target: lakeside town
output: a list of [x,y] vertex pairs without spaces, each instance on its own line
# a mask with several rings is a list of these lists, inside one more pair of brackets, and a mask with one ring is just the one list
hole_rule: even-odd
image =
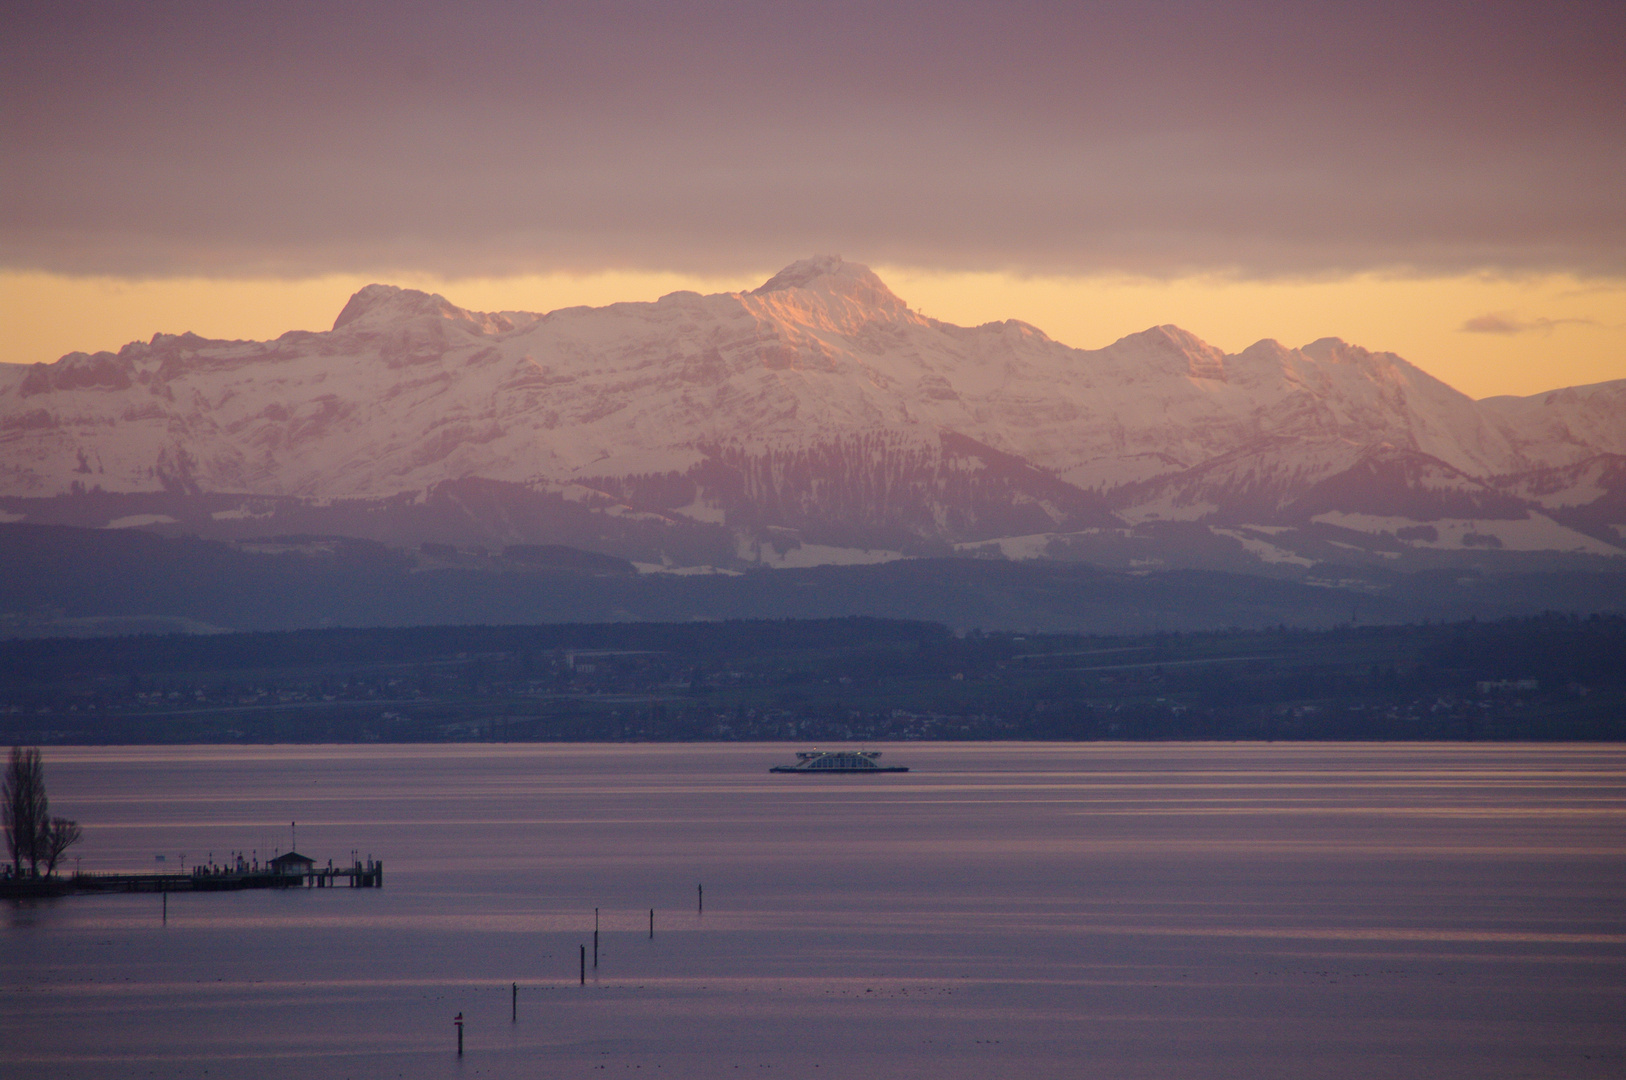
[[11,676],[0,686],[0,740],[32,744],[70,743],[1074,739],[1601,739],[1626,735],[1626,678],[1617,661],[1626,651],[1626,618],[1553,616],[1500,622],[1116,636],[953,632],[932,624],[882,620],[382,629],[0,643]]

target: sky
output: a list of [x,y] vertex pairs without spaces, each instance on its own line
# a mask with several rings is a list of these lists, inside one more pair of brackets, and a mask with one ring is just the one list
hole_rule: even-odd
[[1477,398],[1626,376],[1626,3],[844,3],[276,3],[0,3],[0,362],[34,362],[172,331],[255,338],[328,326],[352,290],[373,280],[431,289],[470,309],[536,309],[754,286],[794,259],[831,252],[871,266],[916,309],[961,324],[1020,317],[1068,344],[1092,348],[1157,323],[1175,323],[1232,352],[1267,336],[1295,346],[1327,335],[1398,353]]

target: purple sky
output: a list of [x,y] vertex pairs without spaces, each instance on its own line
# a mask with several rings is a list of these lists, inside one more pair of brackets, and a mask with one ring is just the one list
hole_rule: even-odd
[[1239,270],[1247,274],[1338,274],[1371,269],[1626,272],[1626,3],[667,4],[5,3],[0,11],[0,268],[134,275],[365,272],[395,269],[449,275],[634,267],[727,273],[827,250],[920,267],[1074,273]]

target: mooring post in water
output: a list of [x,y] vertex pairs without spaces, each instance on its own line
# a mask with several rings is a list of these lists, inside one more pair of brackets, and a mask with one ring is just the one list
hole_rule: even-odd
[[517,981],[512,986],[511,1013],[511,1021],[517,1022]]
[[585,986],[586,956],[586,946],[584,944],[580,946],[580,984]]
[[462,1013],[459,1012],[453,1022],[457,1030],[457,1053],[460,1058],[463,1053],[463,1031],[464,1019]]
[[599,909],[595,907],[595,925],[593,937],[593,965],[596,970],[599,965]]
[[703,884],[697,884],[697,913],[703,913]]
[[649,914],[649,939],[653,940],[654,934],[654,909],[650,909]]

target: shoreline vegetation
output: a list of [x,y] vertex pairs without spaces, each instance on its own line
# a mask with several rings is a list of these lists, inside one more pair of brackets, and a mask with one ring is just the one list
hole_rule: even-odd
[[1549,615],[1490,622],[1112,635],[954,631],[932,623],[864,618],[345,629],[0,642],[0,740],[16,744],[348,743],[581,741],[1232,740],[1626,740],[1626,617]]
[[38,747],[11,747],[6,771],[0,782],[0,815],[9,861],[0,868],[0,889],[19,882],[30,884],[55,881],[55,871],[64,854],[82,839],[83,831],[76,821],[51,814],[45,782],[42,755]]

